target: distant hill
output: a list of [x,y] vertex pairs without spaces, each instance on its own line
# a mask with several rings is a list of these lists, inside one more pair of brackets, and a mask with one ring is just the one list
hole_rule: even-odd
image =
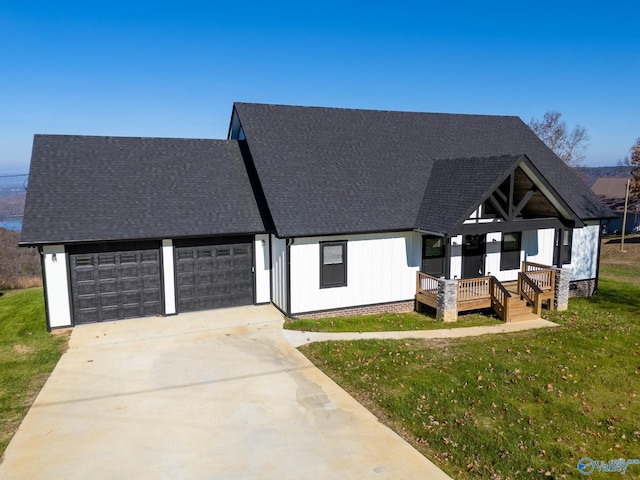
[[579,173],[587,185],[591,188],[598,178],[605,177],[627,177],[630,173],[630,167],[626,166],[610,166],[605,167],[577,167],[576,169]]
[[25,187],[27,177],[23,175],[0,175],[0,227],[15,229],[19,229],[21,224],[25,203],[26,194]]
[[0,194],[0,220],[9,217],[19,217],[23,215],[24,207],[25,206],[26,192],[14,193]]

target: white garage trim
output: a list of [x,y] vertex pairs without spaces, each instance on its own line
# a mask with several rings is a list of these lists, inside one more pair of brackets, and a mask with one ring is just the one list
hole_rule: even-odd
[[162,258],[163,280],[164,303],[165,315],[171,315],[176,314],[176,306],[175,279],[174,262],[173,241],[170,239],[166,239],[162,241]]
[[48,325],[50,329],[72,326],[72,322],[70,302],[70,294],[67,264],[67,258],[64,245],[48,245],[43,247],[43,276],[46,287],[45,291],[48,317]]
[[267,303],[271,301],[270,286],[270,268],[271,264],[270,253],[270,236],[267,234],[260,234],[255,237],[254,245],[255,257],[254,255],[255,271],[255,304]]

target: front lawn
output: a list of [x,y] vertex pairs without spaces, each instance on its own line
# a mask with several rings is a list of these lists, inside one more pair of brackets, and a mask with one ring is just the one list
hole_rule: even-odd
[[434,315],[426,315],[413,312],[398,314],[393,313],[318,319],[286,319],[284,329],[314,332],[366,332],[389,331],[425,330],[448,328],[456,328],[499,324],[503,322],[494,315],[483,315],[478,313],[459,315],[457,322],[445,323],[441,320],[436,319]]
[[0,296],[0,455],[1,455],[54,367],[67,346],[67,336],[59,334],[53,335],[46,332],[43,294],[41,288],[25,290],[9,291]]
[[[609,265],[603,248],[603,263],[598,295],[591,298],[571,299],[567,312],[550,312],[546,315],[561,327],[510,334],[446,340],[358,341],[313,343],[300,348],[303,353],[371,411],[455,479],[580,478],[576,463],[584,457],[600,460],[640,458],[640,281],[640,262],[627,262],[623,265]],[[626,476],[640,478],[640,465],[630,465]]]

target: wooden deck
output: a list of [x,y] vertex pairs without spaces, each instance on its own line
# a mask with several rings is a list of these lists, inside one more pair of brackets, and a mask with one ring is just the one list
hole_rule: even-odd
[[[522,271],[518,273],[518,280],[501,283],[494,276],[469,279],[457,280],[457,312],[491,308],[507,323],[535,318],[540,316],[543,303],[547,303],[549,309],[553,308],[555,281],[555,271],[552,267],[528,262],[522,262]],[[439,289],[440,279],[418,271],[416,285],[416,302],[438,309],[438,297],[441,293]]]

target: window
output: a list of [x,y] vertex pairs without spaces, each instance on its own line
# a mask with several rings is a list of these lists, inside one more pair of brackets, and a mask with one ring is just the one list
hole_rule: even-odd
[[343,286],[347,286],[346,265],[347,257],[346,240],[339,242],[326,242],[320,243],[320,288],[326,288]]
[[444,242],[444,238],[435,236],[423,236],[423,251],[422,272],[434,276],[444,276],[444,259],[445,255]]
[[502,271],[507,270],[520,269],[521,232],[512,232],[510,233],[504,233],[502,238],[500,268]]
[[[569,229],[557,229],[555,235],[554,261],[553,261],[554,265],[559,266],[570,264],[571,262],[572,238],[573,230]],[[560,254],[562,259],[562,265],[559,264],[559,258]],[[562,241],[560,245],[560,237],[562,237]]]

